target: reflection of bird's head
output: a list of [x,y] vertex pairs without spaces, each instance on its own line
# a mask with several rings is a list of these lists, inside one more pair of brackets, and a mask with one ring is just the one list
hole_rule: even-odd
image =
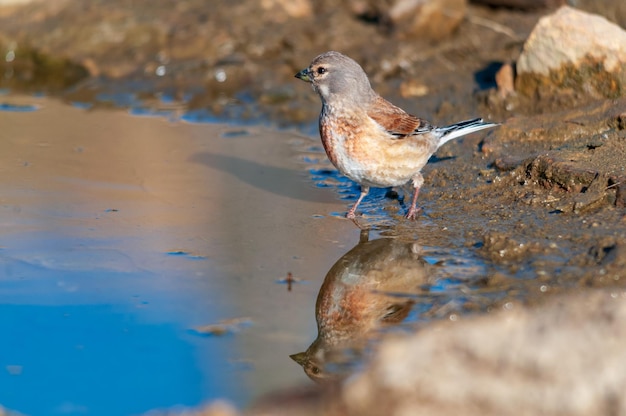
[[306,351],[290,355],[291,360],[292,359],[302,367],[305,373],[309,378],[317,383],[322,384],[327,381],[336,378],[325,369],[326,362],[325,364],[325,352],[319,336]]
[[350,374],[362,355],[365,345],[359,346],[353,343],[349,343],[338,345],[324,340],[318,336],[306,351],[290,355],[290,357],[302,367],[305,373],[310,379],[319,384],[327,384],[341,380]]
[[302,352],[290,355],[290,357],[297,363],[302,366],[305,373],[310,379],[318,383],[322,383],[324,374],[322,370],[322,363],[315,363],[309,360],[309,358],[306,352]]

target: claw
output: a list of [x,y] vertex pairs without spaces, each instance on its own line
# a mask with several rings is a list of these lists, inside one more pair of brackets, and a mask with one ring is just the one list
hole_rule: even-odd
[[409,210],[406,216],[407,219],[410,220],[416,220],[417,216],[421,211],[421,208],[416,207],[412,206]]

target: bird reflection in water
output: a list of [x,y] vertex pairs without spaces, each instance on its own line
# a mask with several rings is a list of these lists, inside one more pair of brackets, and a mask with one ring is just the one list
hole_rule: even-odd
[[409,314],[414,304],[415,296],[428,281],[430,266],[421,255],[421,246],[414,241],[405,241],[389,238],[382,238],[369,241],[369,231],[363,230],[358,244],[336,262],[327,274],[318,294],[315,313],[318,330],[317,337],[307,350],[290,356],[295,361],[302,366],[306,374],[313,380],[320,383],[336,380],[348,375],[365,351],[369,343],[379,335],[381,329],[401,323]]

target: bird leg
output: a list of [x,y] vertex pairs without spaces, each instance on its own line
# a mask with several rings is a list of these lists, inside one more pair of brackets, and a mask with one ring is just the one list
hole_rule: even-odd
[[369,192],[369,186],[362,185],[360,195],[355,203],[350,210],[346,213],[346,218],[350,219],[354,219],[356,215],[355,214],[356,210],[358,206],[362,200]]
[[423,176],[419,173],[414,176],[412,180],[414,188],[414,192],[412,198],[411,205],[407,214],[406,218],[410,220],[415,220],[417,215],[422,209],[417,207],[417,199],[419,194],[420,188],[424,181]]
[[411,220],[415,220],[417,215],[421,210],[421,209],[416,206],[417,202],[417,198],[419,193],[420,188],[415,188],[414,191],[410,208],[406,216],[407,219]]

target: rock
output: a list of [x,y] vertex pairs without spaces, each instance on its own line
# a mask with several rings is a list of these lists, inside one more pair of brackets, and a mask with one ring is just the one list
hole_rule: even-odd
[[310,0],[261,0],[261,7],[267,12],[271,12],[275,21],[284,21],[290,18],[302,18],[311,17],[313,14],[313,6]]
[[626,2],[622,1],[608,0],[575,0],[575,2],[571,1],[567,2],[570,4],[581,10],[591,13],[597,14],[605,17],[609,20],[619,25],[623,28],[626,28]]
[[506,63],[497,71],[495,77],[497,88],[498,93],[502,99],[507,97],[515,92],[514,85],[514,71],[512,65],[508,63]]
[[389,9],[394,2],[393,0],[344,0],[351,13],[363,21],[378,24],[384,27],[390,23],[387,21]]
[[626,414],[626,398],[622,393],[626,378],[626,357],[623,353],[623,346],[626,341],[626,292],[622,290],[608,291],[589,291],[576,295],[562,296],[539,308],[530,310],[508,302],[498,314],[453,322],[442,322],[432,325],[413,335],[389,340],[382,345],[370,368],[346,385],[343,395],[347,415],[448,415],[452,414],[477,415],[561,415]]
[[0,80],[0,87],[7,88],[20,88],[27,91],[40,90],[44,88],[50,91],[59,91],[73,85],[89,76],[88,70],[82,65],[61,55],[48,54],[27,44],[18,44],[14,41],[6,45],[0,38],[0,50],[2,55],[0,59],[0,72],[4,75]]
[[458,26],[465,16],[467,5],[467,0],[398,0],[391,7],[388,12],[388,18],[396,32],[402,37],[422,37],[434,39],[438,39],[446,36],[452,33]]
[[400,95],[404,98],[420,97],[425,96],[430,92],[428,86],[421,82],[412,79],[402,82],[400,85]]
[[624,95],[626,91],[626,31],[602,17],[586,13],[564,5],[556,12],[541,19],[530,35],[517,62],[516,91],[528,96],[547,96],[553,94],[575,94],[589,96],[596,98],[602,97],[613,98]]

